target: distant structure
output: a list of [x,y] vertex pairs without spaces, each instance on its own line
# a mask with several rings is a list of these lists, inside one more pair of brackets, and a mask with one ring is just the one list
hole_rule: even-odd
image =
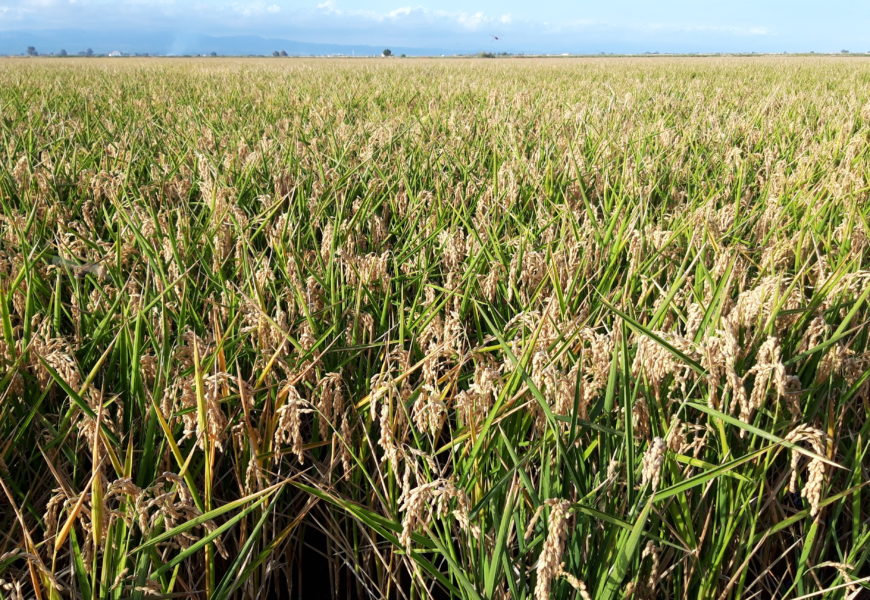
[[109,52],[107,56],[110,57],[119,57],[123,56],[121,52],[117,50],[112,50],[114,51]]

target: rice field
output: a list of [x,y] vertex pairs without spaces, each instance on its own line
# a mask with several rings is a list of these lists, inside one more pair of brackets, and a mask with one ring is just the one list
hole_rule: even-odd
[[345,598],[438,599],[867,598],[870,576],[870,59],[756,57],[463,60],[2,59],[0,70],[0,598]]

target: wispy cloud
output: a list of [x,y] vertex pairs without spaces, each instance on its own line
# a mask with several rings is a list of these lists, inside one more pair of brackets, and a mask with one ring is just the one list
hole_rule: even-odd
[[432,9],[422,6],[402,6],[383,12],[379,12],[363,9],[347,9],[340,6],[333,0],[327,0],[317,5],[317,9],[325,16],[340,17],[346,20],[352,19],[372,23],[383,23],[387,22],[398,25],[422,25],[457,26],[463,30],[475,31],[484,26],[499,24],[504,25],[510,25],[513,19],[510,14],[491,15],[481,11],[449,11]]
[[697,33],[714,33],[727,34],[739,36],[756,35],[769,35],[771,32],[769,28],[760,26],[728,26],[696,24],[678,24],[652,23],[638,26],[634,26],[639,29],[652,32],[674,32]]
[[236,3],[229,5],[230,10],[244,17],[271,15],[279,14],[283,9],[278,5],[273,3],[254,2],[252,3]]

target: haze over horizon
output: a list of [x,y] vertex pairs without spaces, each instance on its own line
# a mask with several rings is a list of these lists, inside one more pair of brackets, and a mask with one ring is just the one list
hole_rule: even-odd
[[743,0],[721,3],[668,0],[653,5],[637,0],[616,0],[606,3],[555,1],[531,4],[508,0],[445,0],[403,4],[403,0],[372,0],[361,4],[347,0],[315,0],[296,4],[282,0],[120,0],[0,0],[0,53],[24,53],[21,44],[34,45],[44,54],[66,49],[72,54],[86,46],[103,53],[117,46],[120,51],[177,54],[216,51],[220,53],[267,53],[274,43],[298,42],[289,53],[326,54],[359,47],[365,51],[388,47],[415,53],[523,52],[527,53],[754,52],[864,52],[870,50],[870,3],[861,6],[847,0],[832,0],[823,7],[809,0],[757,2]]

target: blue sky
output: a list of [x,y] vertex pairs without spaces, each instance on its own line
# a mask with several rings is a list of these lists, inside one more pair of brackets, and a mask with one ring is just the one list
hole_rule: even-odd
[[157,33],[224,35],[249,35],[315,42],[437,48],[459,51],[593,52],[696,51],[838,51],[845,48],[854,52],[870,50],[870,0],[740,0],[720,1],[688,0],[632,0],[520,2],[512,0],[371,0],[364,3],[342,0],[289,1],[283,0],[0,0],[0,38],[13,32],[79,29],[94,32],[134,32],[139,36]]

